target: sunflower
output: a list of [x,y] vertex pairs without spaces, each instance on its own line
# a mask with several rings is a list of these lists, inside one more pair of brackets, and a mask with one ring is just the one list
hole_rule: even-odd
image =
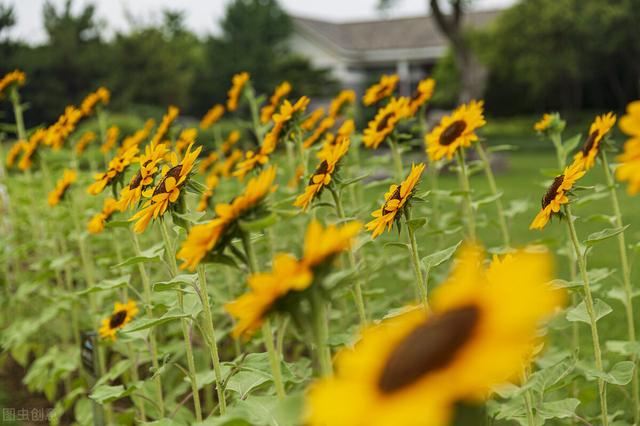
[[144,141],[148,138],[152,129],[155,125],[155,121],[152,119],[148,119],[145,123],[144,127],[138,130],[131,135],[125,137],[118,149],[118,153],[121,154],[123,153],[133,146],[138,146]]
[[39,128],[30,137],[28,141],[23,145],[22,150],[23,153],[18,164],[18,168],[23,171],[24,171],[32,167],[33,160],[37,153],[38,149],[40,145],[44,140],[47,134],[46,129]]
[[413,116],[417,113],[418,109],[430,100],[433,94],[435,86],[435,80],[428,78],[419,82],[418,86],[415,92],[409,100],[409,104],[408,107],[409,111],[409,115]]
[[226,155],[231,149],[240,139],[241,135],[240,131],[236,130],[234,130],[229,133],[226,140],[223,143],[220,149],[221,149],[222,153]]
[[219,155],[216,151],[209,153],[209,155],[200,161],[199,166],[199,173],[202,174],[206,173],[209,169],[217,163],[219,159]]
[[77,179],[77,175],[76,170],[66,169],[63,172],[63,177],[57,181],[56,186],[48,195],[48,202],[49,206],[56,206],[64,197],[68,189]]
[[96,92],[91,93],[82,101],[80,109],[83,115],[86,117],[91,115],[96,105],[100,104],[105,105],[109,103],[110,99],[110,94],[109,90],[101,86]]
[[626,110],[626,114],[620,118],[619,125],[620,130],[624,133],[632,137],[636,138],[640,138],[640,100],[632,102],[628,104]]
[[145,152],[137,160],[140,165],[138,172],[132,177],[128,185],[122,189],[118,203],[118,210],[123,211],[132,207],[139,202],[144,191],[148,189],[153,183],[156,176],[159,170],[159,166],[163,161],[168,152],[169,152],[165,144],[154,145],[150,144],[145,147]]
[[330,116],[323,119],[318,126],[312,133],[311,135],[304,140],[303,145],[304,148],[309,148],[329,130],[334,126],[335,122],[334,118]]
[[287,184],[287,187],[293,190],[297,190],[300,181],[304,174],[304,167],[300,164],[296,166],[296,167],[293,175]]
[[585,173],[582,162],[575,161],[570,166],[566,167],[563,174],[556,177],[541,200],[542,209],[536,216],[530,226],[530,229],[543,229],[554,214],[558,214],[562,205],[570,202],[567,195],[571,190],[576,181],[582,177]]
[[409,112],[408,107],[408,100],[405,98],[392,98],[387,105],[379,109],[374,119],[368,123],[368,128],[364,130],[362,140],[363,144],[368,148],[376,149],[394,130],[399,121],[407,116]]
[[398,75],[382,75],[380,81],[368,88],[363,98],[363,105],[368,106],[372,105],[383,99],[390,97],[393,93],[398,83],[399,79]]
[[76,143],[75,147],[75,151],[78,156],[82,155],[89,144],[95,140],[97,136],[96,136],[95,132],[89,131],[83,133]]
[[92,195],[97,195],[101,193],[107,185],[108,185],[124,174],[129,165],[135,161],[136,161],[139,149],[137,146],[133,146],[125,152],[121,154],[117,154],[109,161],[107,171],[103,173],[98,173],[93,176],[95,182],[88,187],[87,192]]
[[82,111],[73,106],[67,106],[64,112],[53,125],[47,128],[45,137],[43,141],[45,145],[52,147],[55,151],[61,148],[68,137],[75,129],[77,125],[83,116]]
[[324,140],[322,144],[322,148],[317,152],[317,157],[321,159],[326,157],[333,148],[335,146],[340,143],[343,139],[348,138],[352,135],[355,130],[355,125],[353,119],[345,120],[338,130],[336,136],[331,133],[327,133]]
[[184,149],[196,142],[196,139],[198,135],[198,131],[197,128],[187,128],[182,130],[178,137],[176,142],[175,151],[180,158]]
[[220,176],[227,177],[231,176],[232,171],[237,163],[243,158],[243,154],[241,150],[235,149],[225,158],[224,162],[217,164],[214,169]]
[[302,122],[300,126],[301,129],[307,131],[311,131],[315,126],[318,121],[323,117],[325,113],[324,108],[321,107],[316,109],[306,118]]
[[101,145],[100,150],[101,153],[106,155],[113,147],[117,145],[118,139],[120,134],[120,130],[118,126],[112,125],[107,130],[106,135],[105,142]]
[[449,278],[434,292],[430,312],[410,307],[403,313],[365,330],[353,349],[344,349],[336,358],[336,373],[334,377],[322,379],[311,386],[307,405],[307,420],[310,425],[380,426],[391,425],[439,426],[449,424],[456,401],[475,401],[488,397],[494,387],[513,380],[527,363],[540,323],[551,315],[562,303],[564,295],[547,284],[551,277],[551,260],[547,254],[520,252],[488,270],[482,267],[483,253],[478,247],[464,247]]
[[477,141],[478,137],[475,133],[476,129],[486,124],[483,114],[483,101],[477,101],[473,100],[468,103],[460,106],[449,116],[443,117],[439,125],[432,130],[425,138],[427,149],[427,153],[432,161],[437,161],[445,157],[450,160],[459,148],[465,148],[470,146],[472,142]]
[[372,215],[375,219],[366,224],[366,230],[373,231],[372,238],[376,238],[386,230],[390,230],[394,222],[400,218],[398,214],[403,212],[405,206],[412,196],[415,188],[425,167],[424,162],[417,165],[413,164],[410,172],[407,178],[399,185],[391,185],[388,192],[384,195],[385,201],[381,208],[373,212]]
[[4,75],[0,81],[0,98],[2,97],[3,91],[4,93],[8,87],[15,85],[23,86],[26,80],[26,76],[24,72],[17,70],[8,73]]
[[144,197],[149,199],[134,216],[132,216],[128,221],[137,221],[133,228],[136,233],[142,233],[147,227],[151,220],[163,216],[169,207],[176,203],[182,193],[182,188],[186,183],[194,166],[194,164],[202,148],[198,147],[195,151],[191,151],[194,145],[190,145],[187,150],[183,159],[179,161],[176,152],[171,153],[171,163],[172,167],[165,165],[163,169],[163,176],[155,188],[150,188],[143,192]]
[[207,176],[205,182],[206,190],[202,194],[198,205],[196,210],[200,212],[205,211],[209,206],[210,200],[213,195],[214,190],[216,189],[219,184],[220,179],[217,174],[214,172]]
[[169,106],[167,113],[163,116],[162,120],[155,133],[150,143],[153,145],[156,145],[162,142],[167,135],[171,125],[175,121],[179,114],[179,109],[174,106]]
[[629,140],[625,143],[623,153],[617,157],[617,161],[620,163],[615,172],[616,178],[620,181],[629,183],[627,191],[630,195],[634,195],[640,192],[640,138],[635,138]]
[[341,115],[344,109],[355,102],[356,96],[355,92],[352,90],[342,90],[331,102],[329,106],[329,117],[335,119]]
[[334,225],[330,225],[325,228],[317,221],[313,220],[307,228],[304,241],[304,248],[302,262],[310,268],[315,268],[329,261],[337,254],[350,248],[354,239],[358,235],[363,225],[358,221],[351,221],[339,226]]
[[249,180],[242,194],[236,197],[229,203],[220,203],[215,206],[215,216],[211,221],[193,226],[177,254],[177,258],[183,261],[181,269],[193,270],[207,254],[217,248],[218,244],[229,234],[233,234],[232,229],[237,221],[249,214],[256,209],[267,195],[275,190],[273,184],[276,174],[276,167],[269,167],[261,172],[258,176]]
[[252,274],[248,279],[250,291],[244,294],[237,299],[225,305],[225,309],[238,321],[231,333],[234,338],[242,337],[248,338],[261,327],[266,316],[275,309],[278,301],[292,291],[301,291],[309,287],[313,280],[313,275],[307,267],[293,256],[288,254],[279,254],[274,257],[272,272]]
[[271,96],[268,104],[261,108],[260,115],[260,119],[261,123],[265,124],[270,121],[278,106],[282,98],[286,96],[291,92],[292,88],[289,82],[285,81],[278,86],[276,88],[272,96]]
[[130,300],[125,304],[116,302],[114,306],[113,312],[109,317],[102,320],[102,324],[99,330],[99,334],[101,338],[109,338],[114,342],[116,339],[116,332],[121,329],[132,320],[134,316],[139,312],[135,301]]
[[98,234],[104,231],[105,224],[111,217],[114,213],[120,210],[118,201],[115,198],[109,197],[104,200],[102,210],[98,213],[92,217],[88,223],[87,228],[88,232],[92,234]]
[[581,163],[584,170],[589,170],[594,166],[596,158],[599,152],[601,142],[603,141],[606,135],[614,125],[616,120],[616,116],[610,112],[609,113],[598,116],[590,127],[589,134],[582,148],[574,157],[574,161]]
[[239,99],[243,88],[250,78],[249,73],[243,72],[234,75],[232,79],[232,86],[228,92],[228,96],[227,107],[228,111],[235,111],[237,108]]
[[225,107],[221,104],[217,104],[210,108],[201,120],[200,124],[200,128],[204,130],[207,129],[218,121],[223,115],[225,111]]
[[18,140],[12,145],[7,154],[6,159],[6,164],[7,168],[13,168],[18,157],[25,149],[27,142],[23,140]]
[[554,120],[554,116],[553,114],[545,113],[539,121],[534,124],[534,130],[539,133],[541,133],[545,132],[552,127],[553,122]]
[[339,162],[349,149],[350,142],[349,138],[342,138],[339,143],[333,146],[327,153],[326,157],[322,158],[320,163],[310,178],[303,194],[299,195],[293,205],[306,210],[314,199],[319,197],[325,186],[329,185],[332,180],[332,176],[336,169]]

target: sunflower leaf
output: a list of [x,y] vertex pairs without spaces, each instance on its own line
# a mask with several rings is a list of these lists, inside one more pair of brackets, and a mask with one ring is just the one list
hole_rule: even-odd
[[407,222],[408,227],[414,232],[419,229],[426,225],[427,221],[427,218],[423,217],[424,218],[418,218],[412,219]]
[[443,250],[434,253],[430,255],[426,256],[422,258],[422,262],[426,269],[429,270],[440,265],[450,259],[455,253],[462,242],[460,241],[452,246]]
[[152,285],[152,290],[157,292],[174,290],[181,289],[183,285],[195,286],[194,285],[197,279],[197,274],[182,274],[175,277],[168,281],[157,282]]
[[537,414],[545,420],[556,418],[560,419],[565,418],[571,418],[575,415],[575,411],[581,400],[574,398],[567,398],[561,400],[555,401],[543,402],[537,411]]
[[370,176],[370,173],[366,173],[361,175],[345,181],[341,183],[341,185],[343,188],[353,184],[361,181],[365,179]]
[[608,228],[603,230],[589,235],[584,243],[588,246],[592,246],[596,244],[620,234],[626,230],[630,225],[626,225],[622,227]]
[[120,268],[141,263],[151,262],[159,260],[164,252],[164,243],[161,242],[141,252],[139,256],[134,256],[129,258],[118,264],[112,266],[112,269]]
[[243,231],[248,232],[256,232],[267,228],[272,226],[277,223],[278,218],[276,214],[272,213],[255,220],[249,221],[245,221],[241,220],[238,222],[239,226]]
[[131,277],[129,274],[117,278],[111,279],[106,279],[95,285],[84,290],[80,291],[75,294],[79,296],[102,291],[111,290],[118,288],[126,287],[130,281]]
[[[566,316],[567,320],[571,322],[577,322],[575,321],[584,322],[589,324],[591,323],[589,315],[584,300],[578,306],[567,311]],[[596,299],[594,306],[595,316],[596,322],[613,311],[613,310],[610,306],[600,299]]]

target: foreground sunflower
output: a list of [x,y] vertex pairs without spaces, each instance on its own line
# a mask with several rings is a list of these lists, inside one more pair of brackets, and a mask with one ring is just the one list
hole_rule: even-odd
[[71,184],[77,180],[77,174],[75,170],[65,169],[63,172],[63,177],[57,181],[56,186],[48,195],[48,202],[49,206],[56,206],[64,197]]
[[121,177],[129,166],[131,164],[136,160],[139,149],[136,145],[121,154],[117,154],[109,161],[107,171],[102,173],[98,173],[93,176],[95,182],[88,187],[87,192],[92,195],[99,195],[105,188],[105,187]]
[[207,129],[218,121],[223,115],[225,111],[225,107],[221,104],[217,104],[210,108],[203,117],[200,122],[200,127],[203,131]]
[[614,125],[616,121],[616,116],[611,112],[598,116],[590,126],[589,134],[582,148],[574,157],[574,161],[580,163],[584,170],[590,170],[595,164],[596,158],[600,150],[600,146],[605,137]]
[[261,108],[260,113],[260,119],[261,123],[265,124],[269,122],[277,109],[279,105],[281,100],[291,92],[292,88],[289,82],[285,81],[278,85],[269,100],[269,103]]
[[92,217],[88,223],[87,228],[88,232],[92,234],[98,234],[103,232],[106,223],[111,217],[114,213],[120,210],[118,201],[115,198],[109,197],[104,200],[102,210],[98,213]]
[[435,80],[428,78],[419,82],[416,90],[411,97],[408,104],[409,115],[414,116],[418,111],[418,109],[428,102],[432,98],[435,87]]
[[176,257],[182,261],[181,269],[194,270],[207,254],[218,249],[224,249],[224,243],[236,234],[236,222],[259,208],[261,203],[275,188],[273,184],[276,174],[276,167],[268,167],[257,176],[249,180],[243,192],[229,203],[220,203],[215,206],[216,215],[211,221],[193,226],[190,230]]
[[576,181],[582,177],[585,173],[582,163],[577,161],[565,168],[562,175],[557,176],[547,190],[541,201],[541,210],[536,216],[530,226],[530,229],[543,229],[549,221],[552,216],[560,213],[561,206],[565,204],[569,203],[568,195]]
[[379,82],[369,87],[363,97],[363,105],[368,106],[372,105],[383,99],[390,97],[393,93],[398,83],[399,79],[398,75],[382,75]]
[[425,136],[425,140],[427,147],[427,153],[432,161],[437,161],[445,157],[450,161],[459,148],[466,148],[470,146],[472,142],[477,141],[478,137],[474,132],[480,127],[484,126],[486,122],[483,115],[483,101],[472,101],[467,104],[461,105],[449,116],[443,117],[438,125],[430,133]]
[[266,317],[271,311],[276,310],[279,301],[293,291],[301,291],[309,287],[313,280],[313,273],[293,256],[288,254],[277,254],[273,260],[272,272],[252,274],[248,279],[249,291],[223,307],[237,321],[232,331],[232,337],[237,338],[242,337],[248,340],[262,325]]
[[293,205],[306,210],[314,199],[320,196],[324,188],[332,182],[332,177],[340,161],[348,151],[350,143],[349,138],[342,138],[337,144],[332,146],[326,153],[325,157],[321,159],[321,162],[311,176],[303,194],[297,197]]
[[408,105],[408,100],[405,98],[392,98],[389,103],[378,111],[374,119],[368,123],[368,127],[363,131],[362,142],[367,148],[377,149],[382,142],[395,130],[396,126],[400,120],[408,116],[409,112]]
[[439,426],[449,424],[455,404],[460,401],[476,402],[489,396],[494,387],[516,379],[526,365],[541,322],[550,317],[563,301],[563,294],[547,285],[551,277],[551,261],[547,254],[519,252],[486,270],[483,266],[484,254],[480,248],[471,246],[463,249],[449,278],[434,292],[430,312],[410,307],[403,313],[365,330],[353,349],[344,349],[336,358],[336,373],[334,377],[321,380],[311,386],[308,396],[307,419],[309,425],[338,426],[381,426],[394,425]]
[[134,316],[139,312],[135,301],[130,300],[125,304],[116,301],[114,306],[113,313],[108,317],[102,320],[102,324],[99,330],[99,334],[101,338],[108,338],[115,342],[116,338],[116,333],[132,320]]
[[143,233],[152,219],[156,219],[163,216],[169,208],[177,203],[182,193],[182,188],[187,182],[189,178],[195,162],[202,148],[203,147],[199,147],[192,152],[193,145],[189,145],[183,159],[180,162],[175,152],[171,154],[171,167],[165,165],[162,178],[155,187],[147,189],[143,194],[148,200],[135,215],[130,218],[129,221],[137,221],[132,229],[137,233]]
[[243,72],[234,75],[232,79],[232,86],[228,92],[227,109],[232,112],[236,110],[238,106],[239,99],[246,84],[249,80],[250,77],[248,72]]
[[395,221],[400,219],[399,213],[403,212],[405,207],[412,196],[415,188],[425,167],[424,162],[417,165],[413,164],[410,172],[407,178],[399,185],[391,185],[388,192],[384,195],[385,201],[381,208],[373,212],[372,215],[375,219],[366,224],[366,230],[373,231],[372,238],[375,238],[387,230],[391,229]]

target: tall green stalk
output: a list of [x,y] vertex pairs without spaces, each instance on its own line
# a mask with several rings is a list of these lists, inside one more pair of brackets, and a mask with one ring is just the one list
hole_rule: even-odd
[[26,132],[24,124],[23,113],[22,106],[20,100],[20,96],[17,88],[14,84],[10,92],[10,97],[12,105],[14,111],[15,121],[17,130],[17,134],[20,141],[21,140],[26,141]]
[[[565,208],[566,219],[571,239],[578,263],[583,285],[585,296],[584,300],[589,319],[593,344],[595,363],[596,368],[599,372],[603,372],[602,356],[597,325],[597,320],[587,271],[586,260],[581,250],[579,241],[576,232],[570,206],[566,203]],[[606,383],[601,376],[598,380],[598,388],[601,411],[601,420],[603,426],[608,426],[607,399]]]
[[408,207],[404,209],[405,221],[410,245],[411,259],[415,277],[415,285],[421,300],[421,302],[425,309],[428,309],[427,283],[426,282],[421,269],[417,243],[414,230],[410,227],[411,215],[410,210]]
[[476,231],[475,216],[473,207],[469,180],[466,166],[464,156],[463,148],[459,148],[457,151],[458,167],[461,189],[463,193],[463,206],[466,212],[466,219],[468,238],[472,241],[476,241]]
[[488,156],[480,141],[476,145],[476,149],[484,165],[485,172],[491,193],[495,200],[495,204],[498,217],[498,221],[504,245],[507,249],[511,245],[509,232],[502,202],[502,199],[499,195],[495,179]]
[[396,180],[401,181],[404,179],[403,166],[401,155],[398,144],[395,138],[395,135],[391,135],[388,139],[393,161],[395,170]]

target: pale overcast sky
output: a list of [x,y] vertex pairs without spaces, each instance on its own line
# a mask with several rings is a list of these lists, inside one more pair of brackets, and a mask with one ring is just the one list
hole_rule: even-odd
[[[127,29],[127,22],[125,18],[127,11],[139,20],[148,21],[158,20],[162,9],[181,9],[185,11],[187,25],[200,35],[217,32],[217,23],[223,15],[224,7],[228,0],[74,0],[74,6],[78,8],[87,3],[97,4],[97,14],[105,23],[107,31]],[[381,16],[375,8],[379,0],[280,0],[280,2],[290,14],[337,21],[345,21],[375,18]],[[16,10],[18,22],[10,35],[36,43],[45,39],[42,27],[42,7],[46,0],[0,0],[1,3],[13,4]],[[425,13],[427,9],[427,0],[398,0],[390,16],[404,16]],[[516,0],[476,0],[476,9],[487,9],[503,7],[512,4]],[[53,0],[53,4],[62,5],[65,0]]]

